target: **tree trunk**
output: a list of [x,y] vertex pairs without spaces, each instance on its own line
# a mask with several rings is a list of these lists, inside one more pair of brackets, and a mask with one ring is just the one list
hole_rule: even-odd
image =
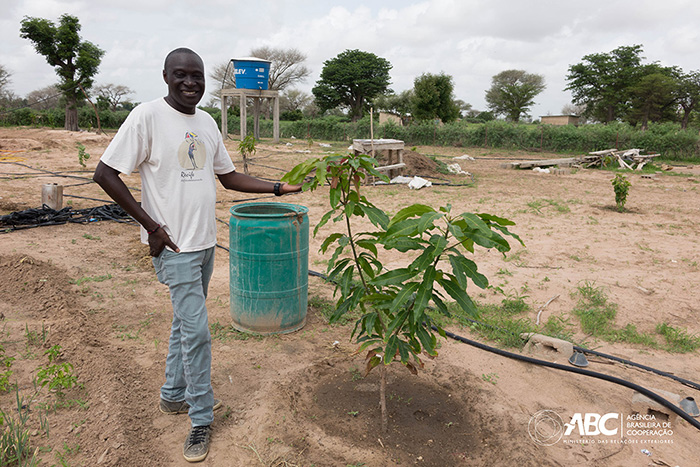
[[386,406],[386,369],[387,367],[382,361],[379,366],[380,366],[380,398],[381,420],[381,425],[382,433],[386,433],[388,428],[388,420]]
[[70,131],[79,131],[78,122],[78,113],[77,108],[76,101],[75,97],[71,96],[67,96],[67,100],[65,112],[65,122],[64,129]]

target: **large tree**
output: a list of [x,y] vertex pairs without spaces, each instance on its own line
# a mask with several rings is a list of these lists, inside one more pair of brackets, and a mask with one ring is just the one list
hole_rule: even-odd
[[65,122],[65,130],[78,131],[78,124],[77,105],[82,95],[81,85],[85,91],[93,85],[93,77],[97,73],[104,51],[89,41],[82,40],[79,34],[81,27],[77,18],[64,13],[60,18],[57,25],[50,21],[42,18],[24,17],[21,23],[20,36],[31,41],[36,51],[45,57],[48,64],[54,67],[59,79],[59,87],[66,99]]
[[453,92],[454,87],[452,77],[442,73],[437,75],[425,73],[414,80],[413,97],[413,116],[418,120],[426,120],[439,119],[445,123],[456,120],[460,115],[460,109],[455,102]]
[[134,91],[128,87],[123,85],[117,85],[110,83],[106,84],[95,86],[94,90],[96,95],[103,100],[108,103],[109,107],[112,111],[116,111],[119,105],[129,100],[124,97],[134,93]]
[[486,93],[485,97],[489,108],[497,115],[504,115],[509,121],[518,122],[522,116],[527,116],[529,109],[534,103],[534,98],[545,89],[544,77],[540,75],[528,73],[523,70],[506,70],[492,77],[492,86]]
[[397,115],[404,119],[413,113],[413,89],[409,90],[405,90],[398,94],[392,93],[380,95],[375,98],[372,103],[374,110],[389,112]]
[[630,108],[626,120],[633,125],[640,124],[642,129],[647,129],[649,121],[655,122],[675,120],[677,107],[676,100],[677,78],[678,70],[667,67],[662,67],[656,64],[651,64],[640,67],[640,73],[634,84],[630,86]]
[[676,97],[676,101],[681,109],[681,126],[683,129],[687,128],[691,114],[700,108],[700,71],[695,70],[688,73],[679,72],[674,93]]
[[354,122],[363,116],[365,109],[365,104],[388,90],[390,82],[389,70],[393,67],[386,59],[379,57],[374,54],[354,49],[356,50],[347,50],[332,59],[325,61],[320,78],[312,90],[316,103],[323,112],[338,107],[347,107]]
[[29,106],[36,110],[46,110],[58,107],[60,102],[61,92],[56,85],[50,85],[39,89],[32,91],[26,95],[27,102]]
[[607,123],[624,117],[630,106],[631,94],[631,86],[635,84],[639,77],[643,50],[641,45],[620,46],[609,53],[597,53],[584,56],[581,63],[570,66],[566,79],[568,84],[565,90],[571,90],[573,103],[586,106],[586,114],[596,120]]

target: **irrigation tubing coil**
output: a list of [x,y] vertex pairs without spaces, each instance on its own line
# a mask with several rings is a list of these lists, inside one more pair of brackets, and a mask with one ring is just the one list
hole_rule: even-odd
[[60,210],[55,210],[45,205],[40,208],[29,209],[22,211],[13,212],[7,215],[0,216],[0,232],[5,233],[17,230],[53,225],[60,225],[68,223],[80,223],[84,224],[104,220],[109,220],[122,223],[135,224],[135,221],[118,205],[114,203],[96,207],[76,210],[70,207],[66,207]]

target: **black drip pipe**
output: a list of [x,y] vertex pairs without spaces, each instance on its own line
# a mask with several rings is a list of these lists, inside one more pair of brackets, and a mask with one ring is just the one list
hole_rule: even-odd
[[673,374],[624,359],[596,351],[577,346],[573,346],[574,350],[585,353],[601,357],[621,363],[639,368],[656,374],[662,376],[670,378],[694,389],[700,390],[700,384],[694,382],[677,376]]
[[[579,374],[600,379],[620,385],[634,390],[644,395],[672,411],[700,431],[700,423],[691,416],[671,402],[655,393],[639,385],[620,378],[601,373],[570,366],[563,365],[533,358],[510,352],[483,344],[466,338],[445,330],[445,335],[455,340],[505,357],[543,366]],[[435,326],[431,326],[434,331],[438,330]]]

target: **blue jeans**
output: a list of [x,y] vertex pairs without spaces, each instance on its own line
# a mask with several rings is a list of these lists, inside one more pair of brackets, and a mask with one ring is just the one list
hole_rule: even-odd
[[161,389],[161,396],[165,401],[175,402],[184,400],[191,406],[188,413],[193,427],[209,425],[213,422],[213,409],[214,399],[211,384],[211,338],[205,301],[214,263],[214,247],[202,251],[183,253],[176,253],[166,249],[157,257],[152,259],[159,281],[169,287],[173,311],[173,318],[166,363],[165,382]]

